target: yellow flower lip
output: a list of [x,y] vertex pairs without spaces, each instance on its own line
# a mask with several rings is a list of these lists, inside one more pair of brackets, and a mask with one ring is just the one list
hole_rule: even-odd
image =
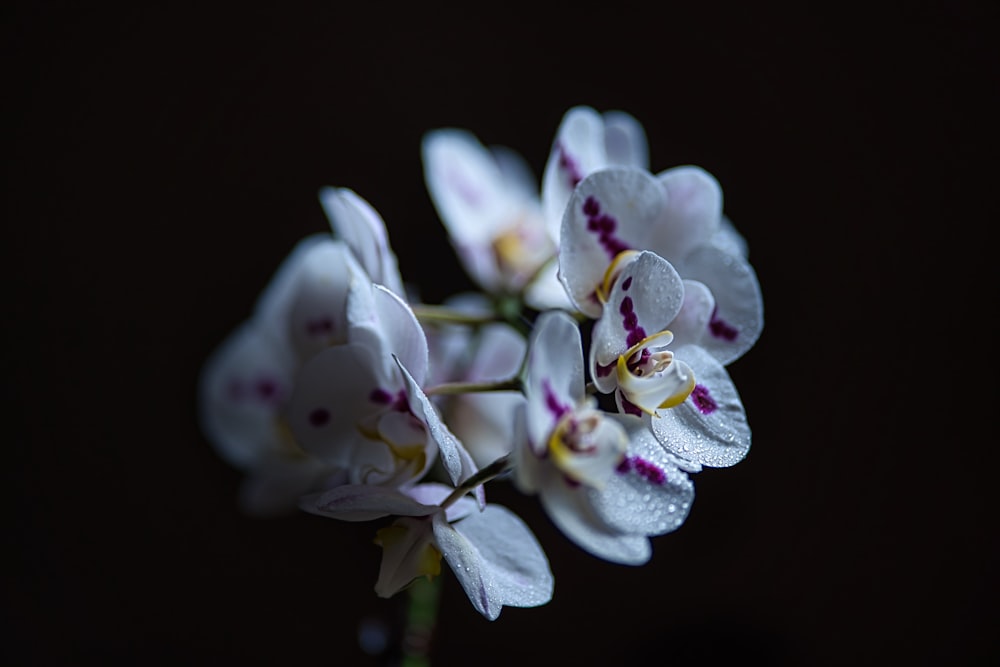
[[601,304],[606,303],[610,295],[610,292],[615,280],[627,264],[640,254],[640,251],[634,250],[626,250],[618,253],[606,269],[601,282],[598,286],[596,292],[597,297]]
[[[616,372],[619,389],[627,400],[647,414],[655,417],[657,409],[668,409],[681,404],[692,393],[696,384],[694,374],[686,364],[675,359],[672,351],[662,349],[673,340],[673,333],[667,329],[644,338],[618,357],[616,365]],[[642,357],[648,347],[661,348]]]

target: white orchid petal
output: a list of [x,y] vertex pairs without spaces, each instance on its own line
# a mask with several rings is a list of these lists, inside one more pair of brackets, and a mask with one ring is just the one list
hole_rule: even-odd
[[426,377],[428,362],[428,346],[425,334],[410,306],[400,297],[383,286],[358,279],[352,284],[348,300],[349,338],[351,342],[369,348],[383,382],[388,383],[398,376],[392,356],[398,356],[420,385]]
[[648,562],[652,554],[652,548],[648,538],[644,535],[624,533],[613,528],[599,517],[590,503],[586,487],[581,486],[569,487],[563,479],[549,479],[538,495],[548,516],[566,537],[592,555],[612,562],[630,565],[640,565]]
[[436,515],[433,524],[434,533],[442,553],[475,608],[489,620],[496,620],[504,605],[518,607],[536,607],[551,601],[554,581],[547,558],[534,535],[521,519],[502,506],[489,505],[480,513],[474,513],[450,525]]
[[239,326],[212,352],[201,371],[198,387],[198,404],[201,429],[217,453],[230,464],[238,468],[245,468],[267,455],[287,449],[286,435],[279,420],[280,413],[290,396],[296,363],[294,354],[286,342],[269,335],[254,324],[248,322]]
[[441,510],[437,506],[424,504],[394,488],[367,484],[350,484],[340,486],[321,492],[306,495],[300,499],[299,505],[302,510],[314,514],[351,522],[367,521],[391,515],[400,516],[426,516]]
[[688,475],[675,465],[672,457],[666,456],[662,447],[644,422],[638,418],[623,415],[618,417],[620,422],[627,426],[630,439],[627,457],[618,468],[615,476],[603,490],[589,489],[588,493],[596,513],[608,524],[623,532],[647,535],[660,535],[678,529],[687,517],[694,498],[694,486]]
[[751,433],[741,399],[725,367],[703,348],[689,345],[677,350],[677,356],[682,357],[692,366],[697,379],[697,385],[687,400],[672,409],[661,411],[659,417],[653,417],[650,423],[657,440],[670,452],[680,457],[707,467],[729,467],[741,461],[748,453],[751,443]]
[[571,196],[562,222],[559,253],[559,277],[577,308],[593,318],[600,316],[601,306],[594,296],[604,279],[606,270],[620,252],[631,249],[643,250],[649,247],[651,228],[662,217],[667,201],[665,191],[657,179],[647,172],[638,168],[614,167],[596,171],[581,181]]
[[655,237],[648,246],[673,261],[685,256],[693,248],[709,241],[720,227],[722,211],[722,190],[717,180],[704,169],[694,166],[681,166],[659,173],[658,178],[666,192],[667,206],[661,218],[652,229]]
[[554,233],[558,233],[566,206],[576,185],[591,172],[608,164],[605,150],[603,120],[595,109],[579,105],[568,110],[560,121],[543,173],[542,184],[542,201],[545,217]]
[[330,222],[335,235],[344,240],[372,281],[385,285],[398,294],[404,294],[404,288],[398,267],[398,261],[390,246],[385,223],[373,206],[350,189],[344,188],[322,187],[319,193],[320,202]]
[[641,124],[631,115],[622,111],[610,111],[603,114],[605,129],[605,147],[609,164],[638,167],[647,170],[649,165],[648,150],[648,143],[645,131]]
[[712,246],[701,246],[688,255],[683,262],[683,275],[687,278],[700,281],[710,289],[715,301],[716,308],[709,322],[707,332],[698,342],[724,365],[728,365],[746,353],[757,341],[764,327],[762,294],[757,276],[749,262],[740,256],[728,254]]
[[582,348],[580,333],[576,323],[567,313],[560,311],[546,311],[538,316],[529,342],[525,381],[525,394],[528,399],[526,421],[528,434],[533,446],[539,451],[547,440],[555,425],[563,413],[576,407],[585,395]]
[[669,330],[674,333],[674,346],[679,347],[686,344],[701,344],[704,337],[708,335],[708,326],[715,308],[715,299],[710,289],[701,282],[694,280],[684,280],[684,297],[683,304],[679,313],[668,325]]

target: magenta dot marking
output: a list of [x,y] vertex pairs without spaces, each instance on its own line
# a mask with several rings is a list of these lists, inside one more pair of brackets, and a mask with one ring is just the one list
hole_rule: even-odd
[[568,184],[571,189],[575,188],[583,178],[579,166],[576,161],[565,148],[561,142],[557,143],[558,156],[558,165],[566,174]]
[[569,406],[562,404],[556,396],[548,380],[543,380],[543,389],[546,406],[557,420],[570,410]]
[[666,481],[666,474],[664,470],[654,463],[639,456],[626,456],[616,468],[617,473],[624,474],[634,472],[649,482],[658,485],[663,485]]
[[635,416],[642,416],[642,410],[637,406],[626,398],[624,396],[619,388],[618,394],[621,404],[621,406],[625,413]]
[[332,333],[334,329],[334,323],[332,319],[328,317],[324,317],[322,318],[306,322],[306,331],[311,336],[319,336],[328,335]]
[[600,205],[594,196],[588,196],[584,202],[582,209],[587,218],[587,230],[597,234],[598,241],[612,260],[618,253],[631,249],[628,245],[619,239],[615,238],[613,234],[617,227],[618,223],[614,217],[600,212]]
[[632,283],[633,277],[629,276],[624,282],[622,285],[622,289],[623,291],[627,291],[630,287]]
[[643,327],[639,325],[637,317],[634,311],[634,305],[631,297],[625,297],[622,301],[619,307],[619,311],[623,318],[622,320],[623,326],[627,333],[627,346],[630,347],[637,344],[647,337],[647,335]]
[[309,423],[314,427],[318,428],[327,424],[330,419],[330,412],[324,408],[316,408],[308,415]]
[[712,335],[728,342],[734,341],[738,335],[738,330],[730,324],[717,316],[718,308],[716,307],[713,312],[708,325],[709,330]]
[[707,415],[712,413],[718,409],[718,404],[711,395],[708,388],[701,384],[697,384],[691,394],[691,399],[700,412]]

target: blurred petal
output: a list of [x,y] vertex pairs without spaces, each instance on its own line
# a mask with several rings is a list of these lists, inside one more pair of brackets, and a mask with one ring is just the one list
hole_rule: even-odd
[[636,167],[648,170],[648,143],[645,131],[641,124],[630,114],[620,111],[610,111],[603,114],[605,129],[605,147],[609,164]]
[[655,236],[648,247],[674,262],[683,257],[693,248],[709,241],[720,227],[722,211],[722,190],[717,180],[704,169],[694,166],[681,166],[659,173],[658,178],[666,192],[667,204],[662,219],[655,224]]
[[526,427],[532,444],[538,452],[544,447],[556,423],[565,412],[574,408],[585,396],[582,344],[577,324],[569,315],[561,311],[547,311],[540,314],[535,323],[529,345],[524,389],[527,400]]
[[375,485],[353,484],[339,486],[326,491],[305,496],[300,501],[299,505],[302,510],[310,513],[346,521],[367,521],[391,515],[402,516],[426,516],[438,511],[440,508],[423,504],[396,489]]

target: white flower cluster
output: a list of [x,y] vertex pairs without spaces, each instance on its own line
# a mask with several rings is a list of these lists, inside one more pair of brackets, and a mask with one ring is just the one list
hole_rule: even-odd
[[214,351],[201,375],[200,407],[203,432],[222,458],[245,473],[240,499],[244,511],[264,517],[296,509],[345,521],[378,521],[372,533],[383,552],[375,593],[390,597],[422,576],[437,576],[444,558],[479,613],[494,620],[504,605],[531,607],[547,603],[554,583],[547,557],[529,527],[509,509],[486,501],[485,482],[500,476],[539,500],[556,527],[586,552],[611,562],[639,565],[651,559],[651,537],[674,531],[686,520],[695,493],[690,475],[706,467],[730,466],[745,458],[752,440],[744,409],[726,366],[751,349],[763,327],[762,299],[744,239],[723,214],[721,187],[709,173],[692,165],[651,173],[645,131],[629,114],[574,107],[565,114],[554,140],[540,187],[522,158],[506,148],[487,148],[465,130],[445,129],[428,132],[421,147],[428,191],[463,266],[482,291],[456,294],[441,304],[422,304],[400,274],[383,220],[371,205],[348,188],[323,188],[319,199],[331,223],[331,232],[306,238],[293,250],[259,298],[253,314]]

